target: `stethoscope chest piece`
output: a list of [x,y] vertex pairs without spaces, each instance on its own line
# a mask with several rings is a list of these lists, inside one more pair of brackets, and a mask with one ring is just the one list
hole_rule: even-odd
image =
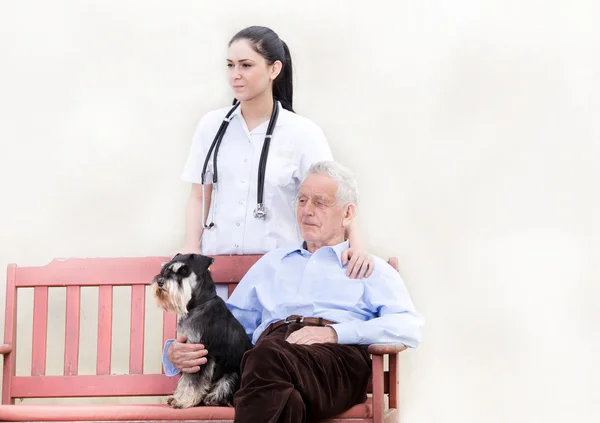
[[266,209],[262,203],[259,203],[254,211],[254,217],[258,219],[266,220],[267,215],[266,210]]

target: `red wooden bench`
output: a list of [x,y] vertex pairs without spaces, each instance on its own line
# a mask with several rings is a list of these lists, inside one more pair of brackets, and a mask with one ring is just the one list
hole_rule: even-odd
[[[43,267],[19,267],[14,264],[8,265],[5,325],[5,344],[0,346],[0,352],[4,357],[2,401],[0,408],[0,421],[125,421],[130,422],[151,421],[231,422],[235,413],[232,407],[198,407],[178,411],[165,404],[100,404],[96,405],[64,404],[15,404],[15,398],[119,397],[124,396],[167,396],[174,391],[178,378],[159,374],[143,374],[143,354],[162,354],[162,345],[157,345],[150,351],[144,351],[144,330],[146,286],[168,258],[161,257],[143,258],[104,258],[55,260]],[[391,423],[398,421],[398,353],[405,347],[394,345],[371,345],[369,350],[373,356],[372,396],[366,403],[358,405],[329,421],[338,423],[347,422]],[[111,375],[111,355],[113,286],[131,286],[129,374]],[[78,356],[80,341],[80,287],[98,286],[98,337],[96,375],[78,375]],[[48,313],[48,292],[51,287],[66,287],[66,305],[64,363],[63,376],[46,376],[46,356]],[[15,376],[17,311],[17,292],[24,288],[32,288],[34,300],[31,369],[31,376]],[[215,282],[227,285],[229,293],[233,292],[237,282],[260,256],[217,256],[212,274]],[[162,341],[175,337],[176,325],[175,315],[164,313]],[[383,356],[389,353],[389,371],[384,373]],[[389,393],[389,407],[384,399]],[[390,264],[398,266],[392,258]]]

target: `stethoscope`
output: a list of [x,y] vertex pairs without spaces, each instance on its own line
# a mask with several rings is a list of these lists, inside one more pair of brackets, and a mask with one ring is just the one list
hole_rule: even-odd
[[[202,192],[203,203],[202,206],[202,223],[205,229],[211,229],[214,225],[214,216],[216,212],[216,207],[217,181],[218,177],[217,166],[217,159],[218,153],[223,137],[234,112],[241,102],[237,101],[225,116],[216,134],[205,159],[202,174],[201,184],[203,185]],[[257,197],[257,206],[254,212],[254,218],[266,220],[267,211],[264,206],[263,199],[265,172],[267,159],[270,143],[275,125],[277,121],[279,112],[279,103],[274,98],[274,104],[272,113],[267,130],[259,162]],[[213,162],[213,197],[214,205],[212,208],[212,217],[210,223],[206,225],[205,206],[205,197],[204,190],[206,169],[214,149]]]

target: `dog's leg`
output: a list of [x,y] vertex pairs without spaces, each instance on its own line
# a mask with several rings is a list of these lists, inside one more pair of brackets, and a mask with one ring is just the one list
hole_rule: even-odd
[[195,406],[202,402],[210,388],[214,370],[214,361],[210,360],[207,364],[203,365],[199,373],[201,374],[182,374],[180,378],[176,389],[172,397],[169,398],[167,402],[174,408],[187,408]]
[[226,405],[231,406],[235,389],[237,385],[239,376],[237,373],[229,373],[224,375],[218,380],[214,384],[211,390],[204,398],[204,404],[208,406],[213,406]]

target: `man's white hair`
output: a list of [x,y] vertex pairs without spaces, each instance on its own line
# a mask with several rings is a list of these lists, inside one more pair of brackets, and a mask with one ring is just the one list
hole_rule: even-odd
[[307,176],[311,174],[315,174],[328,176],[335,180],[338,184],[338,188],[336,194],[336,203],[341,206],[345,206],[351,203],[357,204],[359,195],[358,186],[351,171],[342,165],[334,161],[319,161],[310,166]]

